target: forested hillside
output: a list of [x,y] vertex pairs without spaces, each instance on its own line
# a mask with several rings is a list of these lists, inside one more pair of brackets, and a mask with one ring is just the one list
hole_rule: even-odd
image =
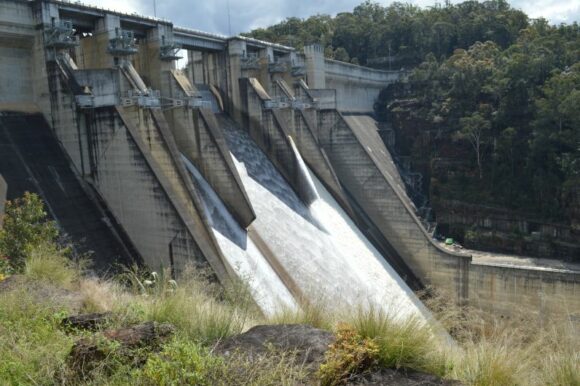
[[327,57],[343,61],[349,61],[365,65],[395,69],[417,65],[422,62],[427,54],[432,53],[438,58],[451,55],[456,48],[467,48],[478,41],[492,40],[504,48],[516,41],[520,30],[528,26],[528,17],[521,11],[512,9],[506,1],[496,0],[482,3],[470,1],[455,5],[449,4],[443,6],[439,5],[423,9],[416,6],[397,2],[385,7],[373,2],[367,1],[358,6],[351,12],[340,13],[335,17],[324,15],[315,15],[307,19],[289,18],[279,24],[263,29],[256,29],[245,35],[295,47],[300,49],[305,45],[317,43],[325,47],[325,53]]
[[531,19],[502,0],[481,2],[469,1],[454,5],[448,3],[423,9],[398,2],[386,7],[367,1],[350,12],[333,17],[317,15],[304,20],[292,18],[272,27],[251,31],[251,36],[300,47],[312,43],[324,44],[327,57],[385,69],[411,69],[409,78],[384,90],[376,104],[377,118],[389,123],[395,132],[396,144],[392,151],[407,160],[412,170],[423,174],[423,187],[446,233],[478,247],[576,260],[580,258],[580,100],[580,28],[577,22],[555,26],[542,19]]

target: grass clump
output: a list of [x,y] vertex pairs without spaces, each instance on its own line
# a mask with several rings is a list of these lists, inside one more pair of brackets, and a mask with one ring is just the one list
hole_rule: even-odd
[[220,385],[224,386],[235,385],[286,385],[288,386],[312,384],[312,379],[311,372],[307,370],[303,363],[297,360],[294,352],[290,351],[281,351],[270,348],[269,352],[265,355],[261,355],[257,357],[251,357],[242,353],[234,353],[227,357],[211,376],[212,385]]
[[19,289],[14,291],[0,292],[0,384],[17,385],[53,385],[65,369],[65,361],[73,343],[73,339],[65,334],[59,327],[60,321],[70,310],[55,302],[50,297],[40,300],[27,289]]
[[522,383],[517,381],[521,379],[522,373],[525,369],[525,363],[519,363],[523,358],[519,355],[515,355],[513,347],[511,351],[506,343],[502,344],[493,341],[485,342],[481,341],[477,344],[469,344],[464,350],[456,368],[455,376],[470,385],[475,386],[502,385],[517,385]]
[[542,379],[545,385],[554,386],[565,386],[569,385],[578,386],[580,385],[580,352],[573,353],[564,353],[552,354],[547,357],[545,362],[544,373]]
[[447,344],[438,338],[430,326],[415,317],[410,317],[403,319],[394,317],[394,313],[390,313],[372,306],[357,309],[350,321],[358,335],[365,339],[372,339],[378,347],[378,361],[380,366],[390,368],[407,368],[432,373],[444,377],[448,371],[449,361],[444,352]]
[[[244,293],[240,292],[240,302],[233,298],[231,292],[225,300],[224,293],[214,284],[210,282],[197,271],[190,267],[185,270],[179,280],[179,284],[170,278],[167,271],[159,275],[153,272],[148,279],[142,279],[135,271],[128,273],[131,279],[134,296],[131,300],[137,318],[165,323],[171,323],[183,334],[194,341],[207,344],[241,332],[247,328],[253,317],[252,309],[249,304]],[[125,303],[120,305],[125,308]]]
[[332,331],[336,324],[336,316],[322,301],[312,302],[303,301],[300,308],[294,309],[285,307],[281,308],[275,313],[273,315],[266,317],[267,324],[306,324],[313,327],[329,331]]
[[72,289],[75,284],[78,284],[82,270],[81,266],[74,264],[69,257],[67,249],[62,249],[54,244],[42,243],[32,248],[24,263],[23,270],[23,274],[32,280],[48,282],[63,288]]

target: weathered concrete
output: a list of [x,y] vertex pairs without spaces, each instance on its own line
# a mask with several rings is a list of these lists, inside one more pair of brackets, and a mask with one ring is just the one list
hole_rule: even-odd
[[421,224],[397,182],[389,173],[390,167],[385,156],[387,152],[377,132],[359,130],[359,127],[350,126],[340,113],[335,110],[319,111],[319,139],[330,159],[335,171],[344,187],[364,211],[424,285],[432,285],[446,292],[458,303],[465,302],[468,297],[468,278],[470,257],[448,252],[435,245]]
[[4,214],[4,211],[7,194],[7,186],[6,182],[2,176],[1,174],[0,177],[0,229],[2,226]]
[[390,84],[399,80],[402,74],[398,71],[382,71],[342,62],[326,59],[324,69],[326,88],[336,90],[337,96],[337,108],[339,111],[358,112],[373,112],[375,103],[380,91]]
[[77,252],[91,254],[96,268],[103,271],[113,268],[115,264],[131,265],[134,261],[139,261],[139,257],[121,229],[96,196],[74,173],[70,160],[57,141],[49,126],[41,114],[2,113],[0,117],[0,171],[8,184],[7,198],[12,199],[20,197],[27,191],[37,193],[43,200],[50,218],[56,221],[62,234],[74,243]]
[[0,56],[2,59],[0,62],[0,102],[10,102],[15,103],[33,100],[32,63],[32,51],[28,48],[23,48],[0,46]]
[[[223,135],[220,131],[213,113],[205,108],[195,109],[188,107],[179,107],[165,111],[179,151],[187,157],[198,169],[227,206],[241,226],[245,228],[254,220],[255,215],[245,191],[242,186]],[[175,97],[180,92],[193,99],[198,93],[186,78],[177,72],[173,71],[174,78],[172,93]]]
[[12,1],[2,1],[0,7],[0,103],[19,103],[32,101],[34,97],[33,82],[33,53],[32,48],[35,36],[35,25],[31,7],[26,2]]
[[239,80],[242,84],[241,89],[243,93],[243,98],[246,102],[244,113],[245,125],[250,135],[282,173],[305,203],[309,204],[314,200],[316,195],[312,191],[309,183],[301,171],[289,138],[290,130],[286,127],[286,123],[280,112],[276,109],[265,108],[264,103],[272,100],[255,78]]
[[520,313],[549,317],[550,315],[569,316],[576,327],[580,326],[580,272],[561,270],[486,264],[474,262],[469,269],[469,304],[497,315],[505,317]]
[[[203,256],[209,262],[217,276],[222,280],[227,281],[228,271],[223,262],[212,235],[208,232],[207,227],[196,208],[195,201],[199,202],[182,164],[179,160],[177,147],[171,138],[160,113],[136,108],[117,108],[116,110],[129,134],[154,175],[156,182],[160,184],[181,226],[168,227],[164,229],[159,226],[166,221],[159,219],[142,223],[137,216],[126,216],[125,220],[129,222],[127,229],[132,229],[136,244],[148,244],[148,248],[142,245],[141,249],[148,252],[143,257],[151,268],[160,265],[159,256],[167,256],[171,260],[171,267],[177,272],[182,271],[187,264],[199,262]],[[155,207],[154,201],[141,208],[128,191],[126,195],[125,204],[143,212]],[[155,232],[164,234],[165,243],[151,238]],[[144,226],[149,227],[149,232],[139,232],[139,228]],[[169,246],[176,237],[176,245]],[[127,186],[133,192],[134,186]],[[145,191],[147,195],[153,192]]]
[[335,90],[337,104],[336,108],[340,111],[357,112],[373,112],[375,102],[381,90],[400,79],[401,71],[383,71],[325,58],[323,48],[317,44],[304,47],[308,85],[314,89],[322,89]]

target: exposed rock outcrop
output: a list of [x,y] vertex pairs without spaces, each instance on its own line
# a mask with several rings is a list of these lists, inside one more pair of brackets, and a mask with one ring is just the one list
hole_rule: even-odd
[[227,339],[223,341],[216,347],[215,352],[224,356],[228,356],[234,353],[242,353],[251,356],[264,355],[271,352],[272,349],[284,352],[290,352],[295,353],[297,361],[313,368],[318,366],[324,359],[324,354],[327,350],[330,344],[334,342],[334,337],[332,333],[306,325],[292,324],[284,324],[282,325],[264,325],[256,326],[244,333]]
[[96,313],[76,315],[70,316],[62,320],[61,324],[63,327],[80,329],[85,330],[95,330],[102,326],[106,325],[106,323],[110,321],[112,314],[113,313],[107,312],[103,313]]
[[347,386],[360,386],[364,385],[373,386],[453,386],[459,386],[463,385],[459,381],[449,380],[445,380],[433,375],[404,369],[394,370],[396,369],[382,369],[371,373],[355,377],[347,383]]
[[69,357],[69,368],[74,372],[82,376],[86,376],[110,355],[114,355],[136,366],[142,365],[146,360],[145,352],[158,351],[163,343],[167,341],[173,334],[175,330],[174,326],[167,324],[161,324],[154,322],[147,322],[142,324],[131,326],[132,327],[103,331],[102,336],[97,335],[77,341],[72,348]]

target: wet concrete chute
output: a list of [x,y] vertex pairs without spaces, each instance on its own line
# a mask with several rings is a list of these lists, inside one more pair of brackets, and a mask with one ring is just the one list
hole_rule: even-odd
[[507,316],[516,306],[544,314],[557,312],[564,301],[573,314],[580,314],[580,269],[574,266],[554,271],[526,263],[505,265],[473,260],[470,255],[442,248],[425,228],[372,118],[374,101],[382,89],[407,75],[402,71],[383,71],[326,59],[322,47],[313,44],[298,52],[294,48],[240,36],[224,36],[175,26],[171,21],[102,9],[77,2],[0,0],[0,173],[6,182],[9,199],[29,190],[39,193],[61,228],[93,254],[97,265],[104,267],[136,258],[153,270],[168,268],[177,276],[187,265],[208,266],[219,281],[246,280],[263,313],[323,302],[338,308],[373,304],[402,316],[414,315],[428,321],[431,317],[413,290],[432,286],[457,304],[469,305]]

